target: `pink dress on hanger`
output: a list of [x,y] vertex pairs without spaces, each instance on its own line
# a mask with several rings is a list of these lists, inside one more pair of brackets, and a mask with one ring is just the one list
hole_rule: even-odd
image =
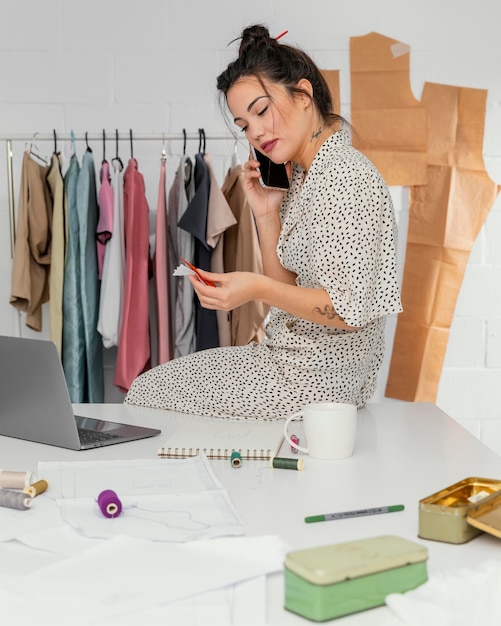
[[144,176],[139,172],[136,159],[131,157],[124,175],[124,226],[125,248],[125,282],[123,312],[114,378],[114,385],[124,391],[128,390],[136,376],[150,368],[151,360],[151,353],[149,319],[149,303],[148,282],[151,267],[149,253],[149,209],[145,194]]

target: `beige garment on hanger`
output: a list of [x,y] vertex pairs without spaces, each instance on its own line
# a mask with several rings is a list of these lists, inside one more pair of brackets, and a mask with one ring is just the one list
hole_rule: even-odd
[[23,156],[18,212],[12,271],[10,303],[16,308],[26,313],[26,325],[36,331],[42,331],[42,305],[49,300],[49,272],[51,260],[51,238],[52,206],[49,189],[46,183],[48,168],[34,161],[27,149]]
[[47,179],[52,194],[53,204],[52,231],[52,249],[49,282],[50,301],[49,306],[49,318],[50,338],[55,344],[60,356],[62,352],[63,304],[63,293],[65,257],[68,234],[66,199],[64,184],[61,168],[61,159],[59,153],[53,153]]
[[[262,274],[263,268],[261,252],[254,218],[250,207],[245,197],[242,183],[243,165],[238,165],[228,171],[222,186],[222,191],[236,219],[236,224],[225,232],[224,261],[225,271],[247,271]],[[231,345],[245,345],[253,341],[261,341],[264,337],[264,321],[269,309],[264,303],[257,301],[251,301],[233,310],[231,318]]]

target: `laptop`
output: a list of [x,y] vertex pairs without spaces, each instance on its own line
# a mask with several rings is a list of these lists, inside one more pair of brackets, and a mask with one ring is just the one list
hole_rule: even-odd
[[130,425],[74,415],[63,369],[55,344],[51,341],[16,337],[0,336],[0,435],[76,450],[83,450],[151,437],[160,434],[160,430],[137,425]]

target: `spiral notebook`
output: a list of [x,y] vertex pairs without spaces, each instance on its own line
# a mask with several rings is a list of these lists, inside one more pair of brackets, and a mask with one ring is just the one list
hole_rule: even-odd
[[276,456],[283,442],[283,422],[276,422],[257,420],[246,420],[211,418],[191,418],[179,422],[170,434],[164,434],[165,439],[164,444],[157,452],[158,458],[187,458],[203,453],[210,459],[230,459],[233,452],[238,452],[243,460],[268,460]]

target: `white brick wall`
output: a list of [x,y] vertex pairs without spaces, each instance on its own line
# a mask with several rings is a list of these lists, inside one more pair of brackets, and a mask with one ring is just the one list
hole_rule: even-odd
[[[183,127],[192,133],[202,126],[208,135],[227,133],[216,103],[215,78],[233,56],[237,45],[226,47],[229,41],[238,36],[243,26],[255,22],[266,22],[274,34],[289,28],[288,40],[309,50],[322,68],[340,70],[342,113],[350,116],[349,38],[375,31],[406,43],[411,47],[410,87],[419,99],[425,81],[488,89],[484,153],[486,168],[492,179],[501,183],[501,58],[497,0],[479,0],[474,6],[465,0],[405,2],[398,0],[352,0],[341,7],[325,0],[310,0],[306,5],[285,0],[257,0],[250,4],[233,0],[191,1],[144,0],[140,3],[129,0],[56,0],[12,2],[0,0],[0,134],[70,132],[127,132],[131,127],[134,133],[180,133]],[[501,409],[497,401],[501,384],[501,226],[501,201],[498,197],[473,248],[455,312],[437,402],[440,407],[501,454]],[[6,334],[29,334],[8,302],[10,287],[10,252],[5,149],[0,144],[0,332]],[[150,205],[154,209],[161,144],[134,143],[134,153],[145,176]],[[400,230],[400,269],[403,262],[407,224],[408,190],[392,187]],[[233,142],[209,142],[206,149],[214,155],[221,176],[232,152]],[[181,142],[168,142],[168,169],[171,176],[181,150]],[[121,400],[111,384],[113,353],[107,355],[108,371],[107,400]],[[24,144],[14,144],[17,201],[19,165]],[[129,158],[129,145],[121,141],[120,155],[124,161]],[[387,358],[376,398],[383,397]],[[114,156],[114,139],[108,135],[107,156]],[[100,142],[92,144],[98,163],[103,153]],[[38,144],[43,154],[51,154],[52,143]],[[70,153],[69,144],[58,144],[66,159]],[[394,321],[390,321],[388,341],[391,346]],[[197,147],[192,141],[187,148],[193,154]]]

